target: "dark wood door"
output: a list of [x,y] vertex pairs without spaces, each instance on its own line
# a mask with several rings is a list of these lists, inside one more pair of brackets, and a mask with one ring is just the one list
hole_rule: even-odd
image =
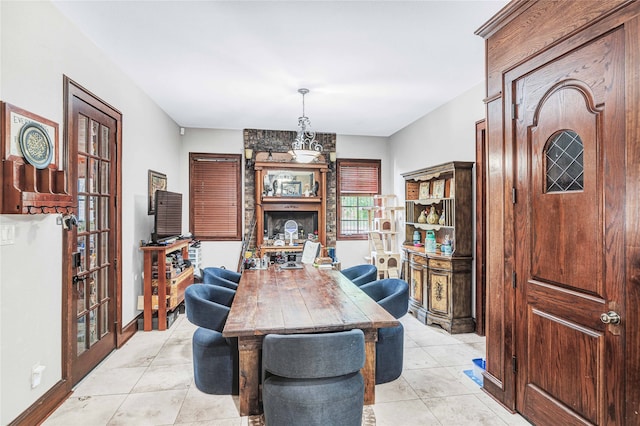
[[68,116],[67,121],[69,186],[77,205],[76,214],[78,226],[71,226],[64,236],[64,242],[68,255],[65,260],[66,304],[66,326],[68,331],[66,360],[71,381],[74,386],[116,347],[118,330],[116,330],[119,300],[117,293],[117,259],[119,235],[118,216],[116,204],[118,175],[117,136],[121,117],[94,97],[73,84],[68,84]]
[[[515,80],[511,88],[515,107],[515,229],[516,341],[514,362],[517,410],[536,424],[554,425],[593,424],[622,424],[624,393],[624,238],[625,167],[624,100],[624,33],[619,29]],[[622,317],[620,324],[614,324],[616,318],[601,320],[601,315],[614,311]]]

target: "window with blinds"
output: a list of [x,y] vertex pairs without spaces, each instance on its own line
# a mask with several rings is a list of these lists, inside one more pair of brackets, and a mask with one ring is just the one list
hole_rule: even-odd
[[338,226],[337,239],[367,239],[367,234],[369,230],[368,211],[364,208],[373,206],[373,196],[380,194],[381,182],[381,160],[338,159],[336,164],[337,176],[337,220]]
[[196,239],[207,241],[220,240],[242,240],[241,223],[241,155],[229,154],[189,153],[189,169],[190,183],[190,230]]

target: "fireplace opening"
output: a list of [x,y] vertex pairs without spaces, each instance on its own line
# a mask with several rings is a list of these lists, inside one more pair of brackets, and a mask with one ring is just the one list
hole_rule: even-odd
[[294,220],[298,225],[298,239],[306,239],[309,234],[318,231],[318,212],[310,212],[268,211],[264,213],[264,237],[270,239],[285,239],[284,223],[288,220]]

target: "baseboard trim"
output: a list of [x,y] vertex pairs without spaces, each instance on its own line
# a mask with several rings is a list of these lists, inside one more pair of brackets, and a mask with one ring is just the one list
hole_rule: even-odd
[[59,380],[54,386],[9,424],[10,426],[29,425],[36,425],[40,424],[62,404],[72,393],[70,383],[66,380]]
[[123,328],[121,333],[117,335],[116,347],[119,349],[136,333],[138,329],[137,325],[139,317],[141,319],[144,313],[140,313],[140,314],[133,318],[133,320],[125,326]]

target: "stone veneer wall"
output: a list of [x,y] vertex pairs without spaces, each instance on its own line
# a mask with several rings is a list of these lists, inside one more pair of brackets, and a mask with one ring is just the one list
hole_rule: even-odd
[[[257,152],[288,152],[296,136],[296,132],[290,131],[262,130],[258,129],[243,129],[244,148],[252,148],[254,152],[254,159]],[[327,241],[327,247],[335,247],[336,237],[336,177],[335,163],[327,174],[327,201],[326,205]],[[252,167],[246,167],[244,179],[245,193],[244,201],[245,213],[245,239],[251,231],[249,228],[253,221],[255,213],[255,173]],[[330,152],[336,152],[336,133],[316,133],[316,140],[322,145],[324,150],[322,153],[328,161]],[[252,249],[256,247],[256,237],[254,228],[249,247]]]

